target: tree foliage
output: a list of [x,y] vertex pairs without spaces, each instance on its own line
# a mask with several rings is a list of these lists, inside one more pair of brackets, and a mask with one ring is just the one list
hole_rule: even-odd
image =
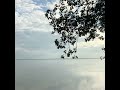
[[[64,56],[70,57],[71,55],[73,59],[78,57],[74,55],[77,51],[77,42],[79,37],[85,36],[85,42],[87,42],[91,40],[95,40],[93,39],[98,38],[101,40],[105,40],[103,39],[105,38],[96,32],[99,31],[103,33],[105,32],[105,0],[60,0],[59,3],[54,6],[53,10],[47,10],[45,15],[49,20],[50,25],[52,25],[54,29],[54,31],[52,31],[52,34],[57,33],[61,36],[60,37],[59,39],[55,39],[55,45],[56,45],[58,49],[65,49],[64,52],[64,54],[60,57],[62,58],[66,57]],[[71,45],[75,46],[72,48],[70,48]],[[68,50],[67,48],[68,45]],[[105,48],[104,49],[105,51]]]

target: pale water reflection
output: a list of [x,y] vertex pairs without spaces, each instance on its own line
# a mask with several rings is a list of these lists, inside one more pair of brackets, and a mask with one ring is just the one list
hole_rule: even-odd
[[18,62],[16,59],[15,70],[15,90],[105,90],[105,61],[97,60],[88,60],[70,61],[66,60],[66,61],[57,60],[33,61],[28,60],[28,61],[23,60],[21,61],[19,60]]

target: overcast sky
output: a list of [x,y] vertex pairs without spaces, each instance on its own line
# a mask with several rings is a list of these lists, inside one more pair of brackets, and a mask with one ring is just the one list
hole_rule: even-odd
[[[52,35],[51,32],[53,30],[52,26],[50,26],[48,21],[44,14],[47,9],[51,9],[53,8],[55,3],[58,3],[58,0],[15,0],[15,50],[16,58],[57,58],[55,57],[59,58],[62,53],[63,55],[62,50],[57,49],[54,43],[54,41],[57,37],[56,35]],[[81,38],[79,43],[78,44],[78,57],[99,57],[102,55],[104,55],[102,50],[101,49],[104,45],[104,41],[101,41],[97,39],[95,41],[91,41],[87,43],[85,42],[84,42],[83,38]]]

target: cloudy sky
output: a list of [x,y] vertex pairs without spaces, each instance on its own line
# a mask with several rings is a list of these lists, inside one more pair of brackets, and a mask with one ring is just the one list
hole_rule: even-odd
[[[15,48],[16,58],[59,58],[62,53],[62,50],[58,50],[55,45],[54,42],[54,41],[57,37],[57,35],[52,35],[51,32],[53,30],[52,26],[50,26],[48,21],[44,14],[47,9],[51,9],[53,8],[55,3],[58,3],[58,0],[15,0]],[[95,41],[91,41],[87,43],[85,42],[84,42],[83,38],[80,38],[79,41],[80,41],[78,44],[78,57],[101,57],[99,56],[103,55],[103,51],[101,49],[104,45],[104,41],[101,41],[97,39]]]

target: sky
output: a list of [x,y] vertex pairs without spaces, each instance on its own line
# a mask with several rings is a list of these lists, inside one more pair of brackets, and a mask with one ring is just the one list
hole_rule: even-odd
[[[48,9],[52,9],[54,6],[54,4],[58,3],[59,0],[15,0],[15,53],[16,59],[24,58],[25,59],[43,58],[58,58],[63,54],[63,50],[58,50],[54,43],[54,40],[59,37],[56,35],[51,34],[51,31],[53,31],[53,27],[49,25],[49,21],[45,17],[45,11]],[[103,55],[104,55],[104,53],[101,49],[104,45],[104,41],[101,41],[97,39],[95,41],[91,41],[87,43],[85,42],[84,41],[84,37],[83,37],[79,39],[78,46],[78,54],[77,52],[78,57],[98,57],[98,58]]]

